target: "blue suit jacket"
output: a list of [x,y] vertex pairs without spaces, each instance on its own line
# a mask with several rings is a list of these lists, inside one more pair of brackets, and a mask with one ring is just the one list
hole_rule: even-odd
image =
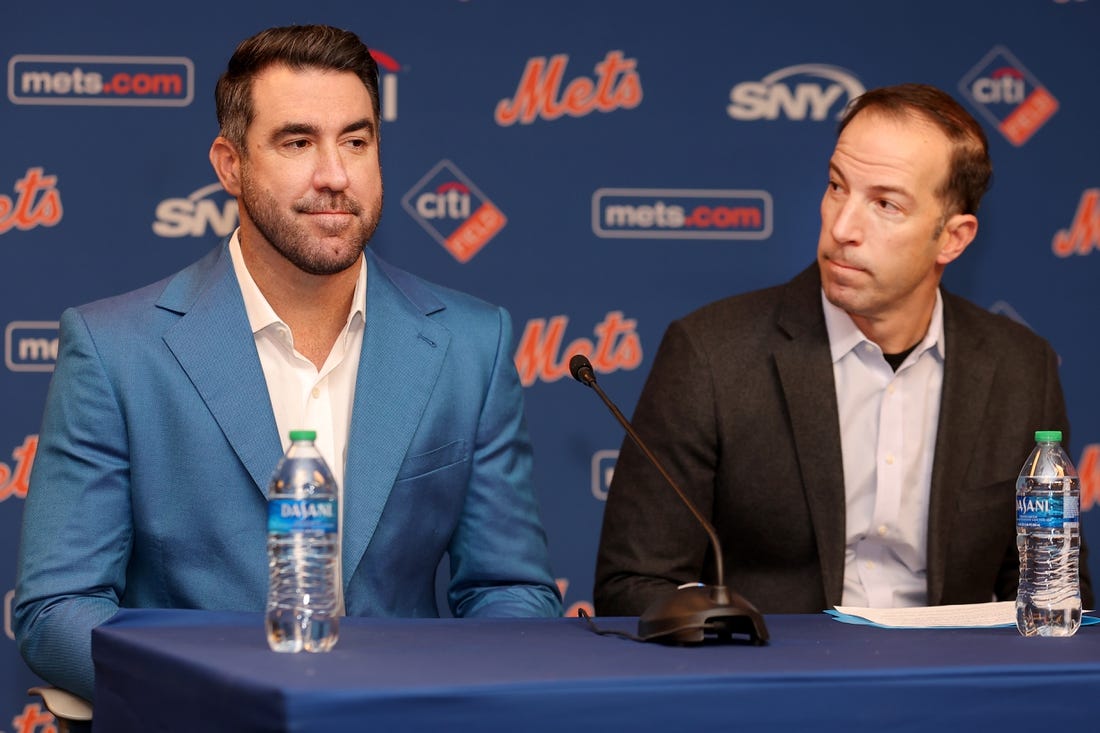
[[[223,246],[173,277],[137,291],[64,312],[60,327],[60,348],[25,506],[14,615],[19,649],[33,670],[47,681],[90,698],[93,690],[89,632],[123,606],[263,610],[267,589],[266,486],[283,449],[227,245]],[[450,560],[449,605],[455,616],[553,616],[562,613],[532,487],[532,453],[524,421],[522,392],[512,360],[511,325],[507,312],[465,295],[428,284],[378,259],[368,250],[366,317],[345,472],[342,562],[345,602],[349,615],[437,616],[434,573],[445,552]]]

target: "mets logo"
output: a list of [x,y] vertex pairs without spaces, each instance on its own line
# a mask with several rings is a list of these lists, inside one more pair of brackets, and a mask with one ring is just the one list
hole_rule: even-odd
[[1060,105],[1057,100],[1004,46],[996,46],[959,82],[960,90],[1001,134],[1014,146],[1021,146],[1041,128],[1055,113]]
[[1085,189],[1081,197],[1076,215],[1068,228],[1059,230],[1055,235],[1052,242],[1052,249],[1058,257],[1067,257],[1074,254],[1081,255],[1088,255],[1095,249],[1100,251],[1100,188]]
[[484,247],[506,224],[507,218],[451,161],[444,159],[437,164],[402,198],[402,204],[408,213],[460,263],[466,263]]

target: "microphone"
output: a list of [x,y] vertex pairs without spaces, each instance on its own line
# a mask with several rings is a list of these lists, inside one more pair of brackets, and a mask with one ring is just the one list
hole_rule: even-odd
[[722,549],[715,529],[693,504],[646,445],[621,412],[598,385],[589,359],[582,354],[575,354],[569,361],[570,372],[575,379],[594,390],[637,446],[670,486],[707,533],[715,560],[715,583],[709,587],[700,582],[682,585],[672,593],[651,605],[639,618],[638,635],[642,640],[668,644],[701,643],[711,638],[729,642],[734,634],[745,634],[753,644],[766,644],[769,635],[761,614],[750,602],[725,586]]

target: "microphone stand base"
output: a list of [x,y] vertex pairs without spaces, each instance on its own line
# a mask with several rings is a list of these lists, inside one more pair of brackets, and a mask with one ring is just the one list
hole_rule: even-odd
[[700,644],[709,641],[732,642],[734,635],[746,635],[750,644],[765,645],[769,637],[762,615],[746,599],[722,586],[709,587],[700,583],[682,586],[672,593],[651,605],[639,619],[638,636],[644,641],[666,644]]

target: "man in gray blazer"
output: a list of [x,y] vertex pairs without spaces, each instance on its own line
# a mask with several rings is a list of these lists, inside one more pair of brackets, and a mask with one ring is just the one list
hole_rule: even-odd
[[[783,285],[715,302],[671,324],[661,342],[632,424],[696,506],[710,519],[722,541],[727,584],[765,613],[806,613],[842,604],[881,607],[969,603],[1014,599],[1019,579],[1014,520],[1014,481],[1039,429],[1069,430],[1056,357],[1048,343],[1025,327],[980,308],[938,287],[945,267],[965,250],[977,233],[976,210],[992,173],[986,138],[977,122],[947,94],[929,86],[908,84],[869,91],[846,112],[829,166],[816,263]],[[713,582],[714,560],[706,534],[630,440],[623,443],[606,505],[596,573],[595,606],[599,615],[638,615],[684,582]],[[1091,608],[1093,598],[1083,541],[1080,564],[1083,602]]]

